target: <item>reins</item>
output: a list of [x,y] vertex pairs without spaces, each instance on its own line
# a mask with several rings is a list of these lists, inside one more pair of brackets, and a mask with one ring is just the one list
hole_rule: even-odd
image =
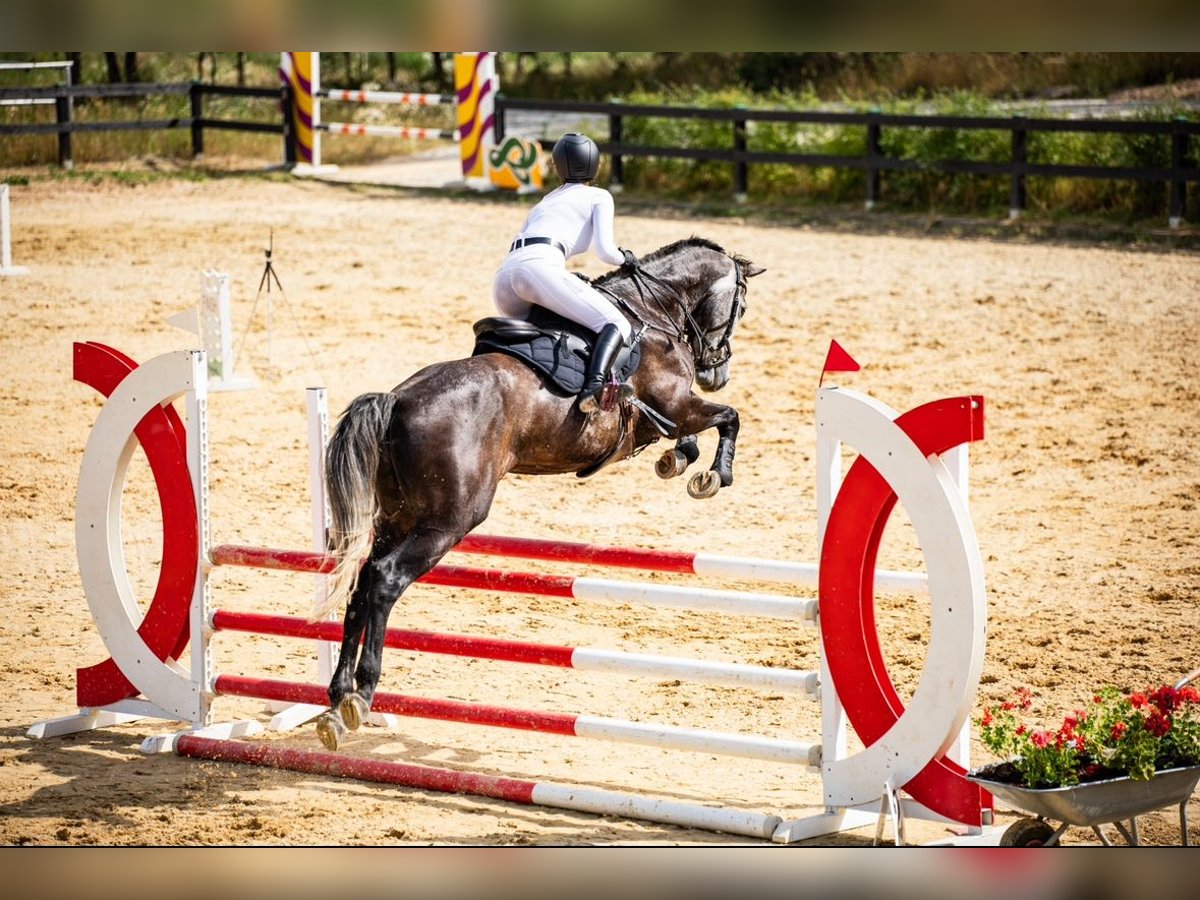
[[[705,369],[716,368],[731,357],[731,337],[745,305],[746,279],[741,265],[735,257],[736,294],[729,318],[724,322],[706,329],[701,327],[677,290],[670,284],[637,265],[630,269],[629,277],[643,302],[649,297],[672,327],[673,331],[653,322],[649,322],[623,298],[604,285],[594,285],[610,297],[625,312],[642,326],[638,335],[648,329],[657,330],[688,345],[698,367]],[[677,323],[653,285],[660,287],[670,298],[682,314],[682,323]],[[720,339],[713,344],[706,337],[714,331],[722,331]]]

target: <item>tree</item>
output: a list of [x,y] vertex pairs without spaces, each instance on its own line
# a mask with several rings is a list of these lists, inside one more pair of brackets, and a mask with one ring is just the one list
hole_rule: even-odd
[[138,61],[136,52],[124,52],[124,71],[123,73],[117,52],[104,52],[109,83],[133,82],[138,80]]

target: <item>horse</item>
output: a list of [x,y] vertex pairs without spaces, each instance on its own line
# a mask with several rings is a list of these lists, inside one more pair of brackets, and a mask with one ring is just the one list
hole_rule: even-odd
[[328,550],[337,562],[329,577],[326,601],[313,617],[327,613],[347,600],[340,657],[328,688],[330,707],[315,719],[321,744],[332,751],[367,718],[381,673],[385,633],[391,609],[408,586],[430,570],[472,530],[486,519],[500,481],[507,474],[586,474],[616,459],[627,458],[664,436],[677,441],[655,464],[660,478],[676,477],[698,458],[696,434],[715,427],[719,442],[711,469],[693,477],[688,490],[694,498],[710,497],[731,484],[739,417],[735,409],[703,399],[691,391],[694,382],[704,392],[718,391],[729,379],[732,335],[746,308],[747,279],[765,270],[705,239],[696,237],[677,241],[592,281],[630,320],[641,357],[617,400],[588,415],[580,411],[575,397],[548,389],[541,374],[509,354],[486,352],[425,367],[387,393],[366,393],[352,400],[339,419],[326,450],[324,465],[330,510]]

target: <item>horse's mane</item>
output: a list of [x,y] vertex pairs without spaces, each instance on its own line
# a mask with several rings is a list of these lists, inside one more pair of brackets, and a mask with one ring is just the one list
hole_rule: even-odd
[[[641,263],[649,263],[675,254],[689,247],[700,247],[728,255],[724,248],[709,239],[697,236],[691,237],[675,241],[656,250],[641,258]],[[623,276],[622,270],[617,269],[600,276],[594,280],[598,283],[605,283]]]

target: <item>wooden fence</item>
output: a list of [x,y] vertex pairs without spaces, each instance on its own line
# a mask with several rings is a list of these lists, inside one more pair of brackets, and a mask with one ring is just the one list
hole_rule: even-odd
[[[583,103],[500,97],[497,101],[498,117],[503,111],[516,110],[603,115],[609,118],[609,140],[598,142],[601,150],[612,157],[612,179],[619,184],[624,178],[624,157],[657,157],[729,162],[734,168],[734,194],[741,199],[748,193],[749,166],[765,163],[864,170],[866,174],[866,207],[871,210],[881,197],[881,173],[889,171],[929,171],[1009,177],[1010,215],[1016,217],[1026,209],[1028,176],[1154,181],[1170,184],[1168,216],[1172,227],[1179,227],[1186,213],[1187,184],[1200,178],[1190,147],[1200,131],[1200,123],[1179,119],[1160,121],[1106,119],[1048,119],[1023,116],[999,117],[767,110],[738,108],[706,109],[612,103]],[[1170,136],[1171,165],[1163,167],[1104,166],[1037,163],[1028,161],[1029,134],[1040,132],[1115,133]],[[1008,131],[1011,135],[1011,159],[1002,162],[950,159],[932,161],[899,158],[883,154],[881,137],[884,128],[912,128]],[[748,149],[748,123],[756,121],[865,128],[865,154],[861,156],[756,151]],[[729,148],[680,148],[629,144],[623,139],[625,120],[633,117],[706,119],[729,122]],[[504,127],[502,118],[496,131],[502,136]]]
[[[1172,228],[1180,226],[1187,213],[1187,183],[1200,180],[1194,155],[1200,123],[1179,118],[1168,121],[924,115],[728,108],[724,109],[523,99],[497,96],[497,138],[503,138],[505,113],[517,110],[564,115],[598,115],[608,117],[609,134],[598,146],[612,158],[612,180],[619,185],[624,179],[624,159],[632,157],[689,159],[727,162],[732,166],[735,198],[746,198],[751,165],[774,164],[862,170],[865,174],[865,204],[869,210],[881,200],[884,172],[922,171],[1008,177],[1010,216],[1020,215],[1027,207],[1027,180],[1030,176],[1167,182],[1169,186],[1168,219]],[[276,133],[283,137],[285,161],[295,162],[287,118],[279,112],[288,104],[287,88],[243,88],[196,83],[173,84],[65,85],[50,87],[0,88],[0,106],[23,102],[55,103],[55,122],[9,124],[0,121],[0,138],[12,134],[57,134],[60,164],[71,166],[71,134],[87,131],[190,128],[193,155],[203,154],[205,129]],[[1029,135],[1040,132],[1118,133],[1166,137],[1170,143],[1170,165],[1154,167],[1108,166],[1029,162]],[[1010,159],[1003,161],[956,159],[920,160],[889,156],[882,150],[883,129],[910,128],[1007,131],[1010,135]],[[865,152],[862,156],[750,150],[749,124],[756,121],[865,128]],[[629,143],[624,139],[625,121],[635,117],[715,120],[729,122],[728,147],[671,147]],[[114,121],[78,121],[73,115],[73,101],[80,98],[127,98],[186,94],[190,99],[190,116]],[[236,96],[275,99],[279,104],[269,121],[240,121],[205,117],[203,100],[210,96]]]
[[[287,145],[291,128],[281,111],[287,97],[285,88],[260,88],[191,83],[147,84],[140,83],[36,87],[0,88],[0,104],[14,105],[21,101],[32,103],[49,100],[55,104],[55,120],[51,122],[11,124],[0,122],[0,138],[7,134],[57,134],[59,164],[69,169],[73,164],[71,136],[77,133],[106,131],[190,129],[193,157],[204,153],[204,130],[211,129],[282,134]],[[79,121],[74,114],[75,101],[81,98],[120,100],[186,95],[190,99],[190,115],[153,119],[127,119],[100,121]],[[213,118],[204,116],[204,99],[209,96],[234,96],[274,100],[276,104],[268,121],[247,121]]]

